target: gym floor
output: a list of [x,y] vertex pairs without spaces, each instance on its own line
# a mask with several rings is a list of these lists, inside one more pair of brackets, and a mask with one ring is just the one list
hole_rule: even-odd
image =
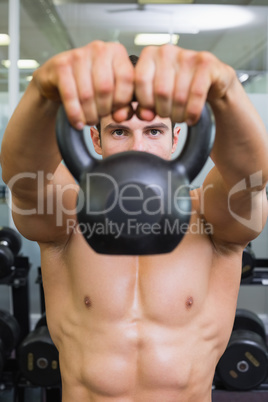
[[212,402],[267,402],[268,399],[267,392],[256,392],[252,391],[244,392],[231,392],[221,391],[217,391],[212,393]]
[[[212,402],[267,402],[267,392],[235,392],[217,391],[212,393]],[[25,395],[25,402],[44,402],[45,398],[42,395],[41,389],[38,388],[34,389],[26,390]],[[0,402],[14,402],[14,395],[12,391],[0,391]]]
[[[42,398],[42,393],[41,389],[37,388],[35,389],[30,389],[25,391],[25,395],[24,396],[25,402],[43,402],[44,400],[43,396]],[[14,399],[14,392],[12,391],[0,391],[0,402],[15,402]]]
[[41,387],[30,386],[30,384],[26,383],[22,386],[22,385],[14,391],[10,382],[5,390],[3,388],[1,389],[2,384],[0,384],[0,402],[61,402],[61,391],[59,387],[55,388],[50,388],[46,389],[45,387],[41,388]]

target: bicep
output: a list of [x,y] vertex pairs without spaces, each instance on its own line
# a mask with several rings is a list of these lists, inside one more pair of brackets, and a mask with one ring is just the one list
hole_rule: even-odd
[[31,190],[27,189],[24,193],[21,190],[20,194],[12,193],[12,213],[15,224],[21,234],[28,239],[41,243],[52,242],[66,242],[76,221],[76,200],[79,187],[75,182],[72,176],[64,165],[61,163],[53,174],[42,175],[42,171],[36,178],[36,185]]
[[207,176],[202,187],[199,191],[199,212],[213,227],[213,236],[216,241],[239,244],[246,244],[258,236],[264,227],[267,217],[267,201],[265,189],[254,190],[244,189],[242,185],[231,188],[227,188],[218,170],[215,166]]

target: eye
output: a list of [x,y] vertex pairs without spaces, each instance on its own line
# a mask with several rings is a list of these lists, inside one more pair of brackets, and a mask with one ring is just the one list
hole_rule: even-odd
[[119,137],[123,136],[125,134],[123,129],[117,129],[113,131],[112,130],[112,135]]
[[157,129],[150,129],[150,135],[155,136],[153,137],[160,135],[161,131]]

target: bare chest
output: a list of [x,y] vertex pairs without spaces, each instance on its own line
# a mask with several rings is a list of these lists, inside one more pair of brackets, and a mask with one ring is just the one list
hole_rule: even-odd
[[[230,286],[230,275],[236,272],[236,268],[225,270],[226,262],[214,258],[210,243],[203,237],[190,238],[186,236],[174,253],[142,257],[138,256],[107,256],[94,253],[85,242],[78,238],[74,240],[73,244],[58,264],[53,260],[44,257],[43,271],[48,303],[51,298],[55,310],[55,303],[59,309],[68,304],[81,313],[83,312],[94,319],[101,317],[108,320],[125,320],[131,323],[137,323],[147,320],[173,326],[184,324],[208,305],[211,310],[221,303],[220,296],[227,290],[232,299],[236,302],[237,290],[239,282],[236,275]],[[55,267],[61,266],[60,270]]]
[[[215,363],[223,351],[230,334],[239,284],[239,269],[223,258],[216,259],[212,252],[210,243],[203,237],[186,237],[175,252],[169,254],[143,257],[133,256],[115,257],[100,255],[92,252],[86,244],[77,237],[64,255],[43,253],[43,275],[50,328],[53,339],[62,353],[61,369],[63,377],[69,377],[69,361],[73,362],[72,378],[77,378],[90,395],[95,392],[116,397],[127,394],[139,384],[141,395],[137,400],[157,400],[156,395],[161,395],[159,400],[180,400],[184,389],[186,394],[183,400],[197,400],[201,389],[195,390],[191,378],[199,378],[198,383],[204,386],[202,400],[209,400],[209,392]],[[113,373],[113,378],[102,376],[104,366],[109,373]],[[145,390],[152,390],[152,394],[145,396]]]

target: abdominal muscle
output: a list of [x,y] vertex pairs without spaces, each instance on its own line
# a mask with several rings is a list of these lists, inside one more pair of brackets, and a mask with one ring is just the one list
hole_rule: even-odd
[[216,346],[203,339],[201,331],[193,334],[194,328],[183,328],[181,332],[176,328],[169,328],[147,322],[129,324],[123,322],[100,325],[96,328],[86,329],[83,324],[70,340],[65,339],[60,348],[62,377],[64,382],[64,395],[63,402],[70,402],[79,397],[79,401],[85,402],[92,401],[153,401],[165,402],[172,401],[210,401],[211,388],[215,362],[217,355]]
[[[211,387],[216,364],[227,344],[232,327],[239,284],[239,274],[234,270],[219,274],[219,260],[214,273],[215,260],[209,241],[205,238],[195,239],[195,253],[190,252],[191,239],[186,236],[178,249],[169,255],[141,257],[119,257],[103,256],[93,252],[79,235],[75,235],[63,258],[60,253],[44,248],[42,254],[42,265],[48,323],[51,336],[59,351],[62,382],[63,402],[115,401],[120,402],[211,402]],[[75,262],[79,255],[79,265]]]

